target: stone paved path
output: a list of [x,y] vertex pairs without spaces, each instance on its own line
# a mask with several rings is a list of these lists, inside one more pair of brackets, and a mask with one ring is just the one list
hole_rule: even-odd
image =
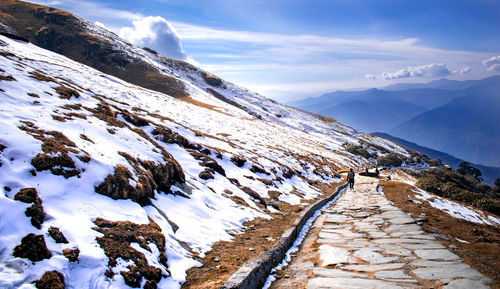
[[319,264],[313,268],[313,275],[307,282],[307,289],[330,288],[350,289],[355,288],[461,288],[490,288],[491,280],[461,261],[460,257],[451,252],[435,239],[433,235],[425,233],[411,216],[393,205],[377,189],[378,179],[356,176],[355,191],[346,190],[341,198],[329,208],[323,211],[323,220],[317,241],[319,256]]

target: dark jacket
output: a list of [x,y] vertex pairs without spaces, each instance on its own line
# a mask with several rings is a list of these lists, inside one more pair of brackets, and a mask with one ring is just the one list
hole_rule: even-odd
[[350,181],[354,181],[354,176],[355,176],[354,172],[349,171],[347,176],[347,180]]

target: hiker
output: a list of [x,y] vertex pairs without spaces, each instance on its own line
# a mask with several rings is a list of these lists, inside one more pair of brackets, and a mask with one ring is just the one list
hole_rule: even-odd
[[355,175],[353,170],[352,167],[348,173],[347,178],[349,184],[349,188],[352,190],[354,187],[354,179]]

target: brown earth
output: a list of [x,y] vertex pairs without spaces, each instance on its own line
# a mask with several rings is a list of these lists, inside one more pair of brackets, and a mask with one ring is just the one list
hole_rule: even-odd
[[[233,241],[220,241],[214,244],[211,251],[207,252],[205,258],[199,260],[203,266],[189,269],[187,273],[187,279],[181,288],[186,289],[213,289],[218,288],[235,272],[245,263],[250,260],[258,257],[267,250],[276,245],[284,231],[289,228],[301,211],[310,204],[317,200],[307,200],[298,205],[292,205],[283,202],[280,209],[281,213],[272,213],[270,220],[259,218],[251,221],[244,224],[247,229],[243,233],[235,235]],[[340,184],[338,183],[318,185],[325,193],[319,198],[325,198],[335,191]]]
[[65,285],[64,276],[60,273],[56,271],[51,271],[44,273],[44,274],[41,279],[38,280],[34,282],[37,289],[62,289],[66,288]]
[[[437,233],[443,237],[438,239],[446,246],[450,247],[455,247],[454,253],[458,255],[468,264],[485,275],[493,279],[492,288],[500,288],[500,227],[477,224],[453,217],[441,210],[431,207],[426,201],[419,204],[413,202],[415,189],[406,183],[382,181],[380,183],[383,188],[385,196],[397,206],[406,212],[411,214],[413,218],[423,221],[422,227],[424,231],[431,233]],[[470,243],[459,242],[457,239],[463,240]],[[422,213],[426,215],[422,218]]]

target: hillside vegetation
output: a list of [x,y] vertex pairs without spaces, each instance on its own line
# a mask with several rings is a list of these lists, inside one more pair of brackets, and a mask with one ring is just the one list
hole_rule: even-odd
[[423,190],[470,205],[500,216],[500,179],[497,179],[494,186],[485,185],[480,183],[480,171],[465,162],[460,164],[459,168],[455,172],[445,168],[432,169],[422,172],[407,171],[411,174],[418,178],[416,186]]

